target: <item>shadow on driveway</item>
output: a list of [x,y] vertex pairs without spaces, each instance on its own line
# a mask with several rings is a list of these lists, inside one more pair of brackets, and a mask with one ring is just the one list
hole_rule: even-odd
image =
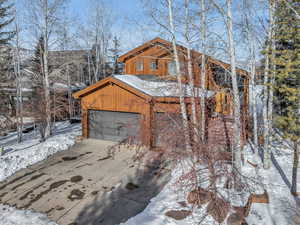
[[149,203],[151,199],[159,193],[167,182],[169,177],[169,172],[166,171],[159,161],[150,166],[144,167],[146,169],[138,169],[134,176],[127,178],[123,185],[118,186],[111,191],[110,190],[104,194],[93,193],[95,194],[93,202],[85,207],[79,214],[75,223],[70,225],[97,225],[101,224],[106,225],[115,225],[124,222],[143,211]]

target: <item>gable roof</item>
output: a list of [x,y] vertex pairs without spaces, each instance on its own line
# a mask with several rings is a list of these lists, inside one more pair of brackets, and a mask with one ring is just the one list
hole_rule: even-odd
[[[73,94],[73,97],[77,98],[81,98],[99,89],[104,86],[108,83],[113,83],[126,89],[143,98],[148,99],[155,97],[159,98],[160,97],[173,97],[177,98],[180,96],[178,84],[177,82],[161,80],[160,79],[154,80],[141,79],[142,76],[130,75],[115,75],[110,77],[109,77],[98,82],[84,89]],[[215,93],[212,91],[204,91],[199,88],[196,88],[195,91],[200,98],[204,93],[207,98],[212,97]],[[183,87],[185,93],[185,97],[192,97],[192,90],[189,84],[184,84]]]
[[72,96],[77,99],[84,97],[96,91],[109,84],[113,84],[117,85],[122,88],[125,89],[138,96],[145,99],[151,99],[151,96],[144,93],[127,85],[127,84],[117,79],[116,79],[112,76],[111,76],[96,82],[97,83],[91,85],[84,89],[74,93]]
[[[172,43],[159,37],[157,37],[141,45],[126,53],[122,55],[118,58],[118,62],[122,62],[124,63],[129,59],[134,57],[138,55],[144,51],[152,47],[159,45],[163,46],[170,49],[171,52],[172,50]],[[230,64],[214,58],[210,56],[205,56],[208,58],[207,62],[215,65],[220,66],[228,70],[230,69]],[[243,75],[248,76],[248,72],[245,70],[237,67],[237,71],[238,73]],[[183,46],[177,44],[178,49],[182,52],[186,53],[187,52],[187,48]],[[197,51],[193,50],[192,51],[192,55],[194,56],[201,57],[203,54]]]
[[133,57],[146,50],[147,49],[152,47],[158,44],[160,44],[171,47],[171,43],[165,40],[158,37],[155,38],[137,47],[122,55],[118,58],[118,62],[124,62],[128,60],[128,59]]

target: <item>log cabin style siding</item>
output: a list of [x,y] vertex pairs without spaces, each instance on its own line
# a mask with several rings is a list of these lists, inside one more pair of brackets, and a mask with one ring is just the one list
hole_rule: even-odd
[[[73,96],[81,100],[82,114],[82,120],[83,136],[86,138],[90,137],[89,132],[90,127],[89,124],[89,111],[93,111],[97,110],[104,115],[111,111],[115,115],[122,112],[127,113],[138,114],[141,119],[141,124],[137,125],[140,129],[142,143],[148,146],[154,147],[162,140],[158,137],[157,130],[157,118],[162,118],[163,114],[176,115],[180,115],[180,110],[179,97],[171,93],[159,95],[154,91],[144,90],[143,85],[153,84],[158,81],[166,85],[176,85],[176,76],[172,70],[173,58],[171,48],[171,43],[159,38],[157,38],[144,44],[121,56],[118,61],[125,64],[124,75],[117,75],[109,77],[94,84],[85,89],[74,94]],[[205,86],[212,94],[206,96],[207,105],[211,109],[207,110],[208,140],[212,140],[212,137],[219,136],[216,144],[223,145],[231,145],[231,139],[227,139],[232,131],[232,120],[230,119],[233,113],[233,100],[231,94],[231,82],[230,77],[226,74],[226,70],[230,70],[230,65],[207,56],[207,77]],[[245,119],[248,112],[248,89],[249,81],[247,72],[242,70],[238,69],[240,90],[243,105],[241,109],[243,117]],[[199,63],[202,54],[192,50],[192,58],[193,74],[195,79],[196,87],[200,86],[201,70],[201,66]],[[178,46],[180,54],[181,72],[183,83],[188,83],[185,56],[186,49],[182,46]],[[186,95],[184,99],[187,106],[188,114],[191,115],[191,101],[190,96]],[[246,140],[246,134],[247,120],[243,119],[242,124],[243,129],[241,139]],[[200,98],[196,98],[197,108],[197,113],[200,118]]]

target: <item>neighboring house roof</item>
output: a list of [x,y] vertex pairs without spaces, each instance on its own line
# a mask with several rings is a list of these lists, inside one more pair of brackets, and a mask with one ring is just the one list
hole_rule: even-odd
[[[158,97],[166,98],[165,97],[175,98],[179,98],[179,88],[177,82],[160,80],[159,79],[155,81],[153,79],[149,80],[145,79],[141,79],[138,75],[114,75],[98,82],[80,91],[73,94],[74,98],[80,98],[85,96],[97,90],[103,86],[107,83],[114,83],[125,88],[129,89],[134,90],[135,94],[139,95],[143,97],[148,96],[145,98]],[[199,97],[203,94],[205,94],[207,98],[214,96],[214,91],[207,91],[204,93],[200,88],[196,88],[195,91]],[[185,97],[192,97],[192,90],[189,85],[183,84],[183,88],[185,92]]]
[[[51,85],[51,87],[52,89],[58,91],[63,91],[67,92],[69,90],[69,86],[67,84],[59,82],[56,82]],[[86,86],[84,83],[74,83],[76,84],[71,84],[70,88],[72,92],[76,92],[81,90],[87,87]]]
[[[132,58],[140,54],[144,51],[152,47],[159,45],[164,47],[170,51],[171,52],[173,51],[172,44],[171,42],[165,40],[158,37],[157,37],[143,44],[124,54],[118,58],[118,61],[121,62],[125,63],[128,59]],[[230,64],[214,58],[210,56],[206,55],[208,63],[211,63],[215,65],[220,66],[228,70],[230,69]],[[237,67],[237,72],[240,74],[248,76],[248,72],[246,70]],[[177,45],[178,49],[180,53],[185,53],[187,52],[187,48],[183,46],[179,45]],[[192,55],[198,57],[200,60],[200,58],[203,54],[194,50],[192,50]]]

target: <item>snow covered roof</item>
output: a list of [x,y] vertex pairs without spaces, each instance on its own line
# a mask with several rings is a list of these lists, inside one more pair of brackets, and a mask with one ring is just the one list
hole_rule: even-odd
[[[151,79],[150,80],[144,79],[140,79],[143,77],[139,75],[114,75],[113,77],[134,88],[148,95],[155,97],[179,97],[180,95],[179,86],[177,82],[171,81],[167,81],[160,79],[155,79],[157,80]],[[203,91],[203,90],[199,88],[195,88],[195,92],[196,96],[201,97],[204,93],[206,97],[210,97],[214,95],[214,91]],[[183,87],[185,94],[186,97],[191,97],[192,95],[192,89],[190,85],[184,84]]]
[[[52,88],[55,90],[67,91],[69,87],[68,86],[68,85],[63,83],[57,82],[56,82],[52,84]],[[71,85],[71,90],[74,91],[78,91],[85,88],[86,86],[85,84],[81,83],[76,83]]]

